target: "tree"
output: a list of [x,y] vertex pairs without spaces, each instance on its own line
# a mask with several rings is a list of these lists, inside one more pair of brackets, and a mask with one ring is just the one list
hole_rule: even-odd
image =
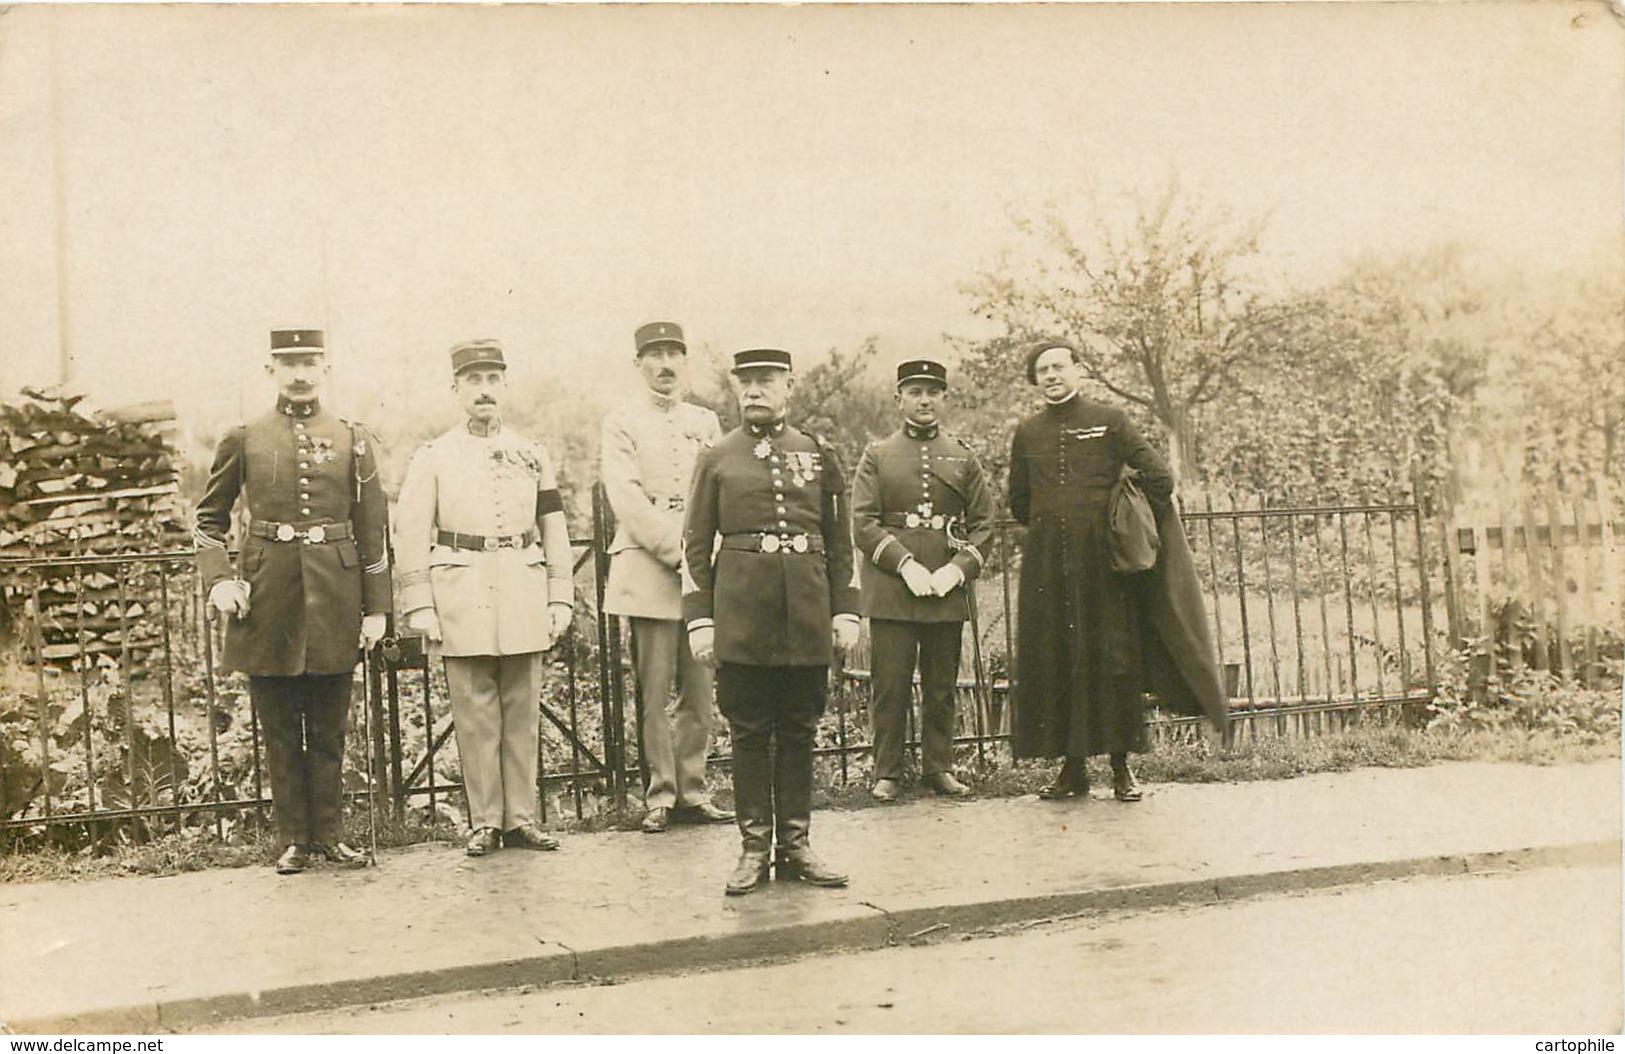
[[1275,354],[1246,364],[1228,391],[1205,407],[1199,432],[1204,466],[1229,483],[1281,497],[1352,499],[1360,495],[1409,489],[1414,468],[1455,492],[1457,434],[1483,381],[1499,323],[1486,283],[1467,269],[1461,249],[1449,245],[1390,260],[1359,260],[1329,286],[1303,299],[1289,338]]
[[1023,221],[1017,226],[1038,247],[1030,267],[1003,266],[966,286],[978,314],[1003,324],[1004,334],[969,348],[965,374],[1004,391],[1022,380],[1021,353],[1035,341],[1063,338],[1078,346],[1086,378],[1114,396],[1142,409],[1166,431],[1176,475],[1195,476],[1198,466],[1194,413],[1217,398],[1245,367],[1278,354],[1308,305],[1303,300],[1271,294],[1256,272],[1263,218],[1238,222],[1185,196],[1173,182],[1154,201],[1137,200],[1125,233],[1097,212],[1080,234],[1053,205],[1037,222]]
[[1501,402],[1522,404],[1511,420],[1521,424],[1520,434],[1509,438],[1517,447],[1519,472],[1529,482],[1552,482],[1577,494],[1593,490],[1598,480],[1619,476],[1625,425],[1625,277],[1616,262],[1578,275],[1562,275],[1539,295],[1540,311],[1517,331],[1490,382]]

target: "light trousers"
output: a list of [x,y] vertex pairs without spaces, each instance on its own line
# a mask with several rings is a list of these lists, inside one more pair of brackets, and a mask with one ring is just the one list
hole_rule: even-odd
[[[699,805],[710,800],[705,781],[707,751],[714,718],[714,680],[712,670],[692,657],[681,621],[631,617],[632,654],[642,715],[642,756],[648,768],[647,808]],[[675,683],[678,699],[675,709],[668,718],[667,706]]]
[[493,827],[505,831],[536,821],[540,682],[542,670],[541,652],[499,656],[446,656],[445,665],[471,828]]

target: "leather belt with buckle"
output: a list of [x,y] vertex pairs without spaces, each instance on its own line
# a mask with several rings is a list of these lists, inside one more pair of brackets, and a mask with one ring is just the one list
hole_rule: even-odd
[[508,548],[517,549],[527,548],[538,540],[538,534],[534,529],[515,535],[487,536],[440,530],[436,534],[437,544],[455,549],[490,552]]
[[911,512],[906,514],[885,514],[880,517],[882,525],[893,527],[903,527],[911,529],[927,528],[934,530],[939,530],[943,529],[950,517],[939,514],[924,516],[917,512]]
[[824,550],[822,536],[800,533],[756,532],[741,532],[723,536],[722,548],[769,553],[789,553],[794,554],[819,553]]
[[288,543],[299,541],[309,544],[320,544],[352,538],[351,526],[347,523],[331,524],[314,524],[306,526],[268,521],[252,521],[248,532],[253,536]]

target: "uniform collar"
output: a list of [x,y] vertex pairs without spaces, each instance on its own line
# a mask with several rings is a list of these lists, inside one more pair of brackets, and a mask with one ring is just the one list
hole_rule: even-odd
[[500,418],[485,421],[469,418],[466,423],[467,431],[472,435],[480,437],[491,437],[500,433],[502,429],[502,423]]
[[1058,408],[1064,407],[1076,400],[1078,396],[1079,392],[1075,390],[1060,400],[1050,400],[1046,398],[1046,404],[1051,407]]
[[279,414],[294,418],[309,418],[317,415],[320,411],[320,400],[313,400],[306,402],[296,402],[279,395],[276,405],[276,410]]
[[755,437],[777,437],[783,434],[787,424],[782,418],[774,422],[764,425],[745,424],[746,429],[749,434]]
[[651,388],[645,388],[652,407],[661,412],[669,412],[681,401],[679,395],[666,395],[658,392]]
[[909,439],[924,440],[934,439],[940,434],[940,425],[935,423],[928,427],[921,427],[911,422],[905,421],[904,426],[904,433]]

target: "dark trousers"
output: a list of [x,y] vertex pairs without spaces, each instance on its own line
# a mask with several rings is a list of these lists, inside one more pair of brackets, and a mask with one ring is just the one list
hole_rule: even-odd
[[262,732],[271,782],[273,808],[280,844],[331,844],[340,840],[342,811],[342,772],[344,740],[350,705],[352,674],[249,677],[249,692]]
[[962,636],[962,622],[914,622],[874,618],[870,624],[872,685],[871,716],[875,779],[897,779],[902,776],[914,671],[917,663],[921,682],[921,715],[922,775],[950,772],[952,768],[956,686]]
[[802,848],[808,844],[812,803],[814,733],[827,701],[827,666],[754,666],[723,663],[716,672],[716,698],[719,709],[730,724],[733,760],[732,769],[736,816],[745,852],[766,852],[775,844],[781,849]]

